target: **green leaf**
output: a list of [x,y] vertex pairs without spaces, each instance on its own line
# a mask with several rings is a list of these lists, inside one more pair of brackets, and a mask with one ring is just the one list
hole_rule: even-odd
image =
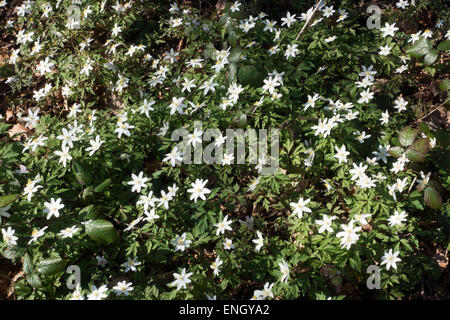
[[242,114],[239,120],[239,127],[243,129],[247,126],[247,116],[244,112],[244,114]]
[[238,77],[240,81],[244,86],[247,85],[251,85],[256,87],[260,86],[263,80],[264,76],[257,68],[253,66],[248,65],[241,68],[240,68],[238,73]]
[[234,47],[230,52],[228,59],[231,63],[235,63],[239,61],[241,57],[242,52],[241,48],[237,47]]
[[5,207],[14,202],[20,195],[21,194],[14,194],[10,195],[2,196],[0,198],[0,207]]
[[228,41],[232,47],[236,47],[237,43],[237,38],[238,40],[236,32],[230,28],[229,31],[228,37]]
[[17,246],[13,246],[11,247],[7,247],[3,252],[3,256],[8,259],[13,260],[14,260],[23,256],[26,252],[26,248],[21,247]]
[[40,288],[42,285],[41,279],[37,273],[33,273],[29,275],[28,275],[26,279],[29,284],[34,288]]
[[102,192],[111,184],[112,180],[108,178],[108,179],[105,180],[100,184],[93,189],[94,192]]
[[427,124],[423,122],[420,122],[418,125],[421,130],[427,135],[430,136],[431,134],[432,136],[431,131]]
[[442,42],[437,46],[437,50],[442,51],[446,51],[450,50],[450,40],[446,40]]
[[436,210],[440,210],[442,205],[442,198],[440,194],[436,189],[431,187],[427,187],[424,192],[424,200],[427,205],[431,208]]
[[449,91],[450,89],[450,80],[446,79],[445,79],[440,82],[439,86],[442,91]]
[[73,172],[77,182],[83,186],[84,186],[88,183],[89,179],[89,174],[85,167],[78,161],[77,160],[73,160],[72,165],[72,170]]
[[413,144],[408,148],[413,149],[425,155],[426,154],[428,153],[430,147],[429,140],[428,138],[419,138],[421,139],[416,139]]
[[406,149],[406,156],[410,161],[415,162],[423,162],[425,159],[425,155],[422,153],[416,150],[412,149],[408,149],[407,151]]
[[399,134],[398,139],[399,137],[399,141],[402,146],[406,147],[412,144],[414,141],[418,133],[419,132],[415,129],[410,128],[412,127],[406,126],[408,127],[403,128]]
[[235,80],[237,71],[237,67],[235,63],[230,63],[229,66],[229,78],[232,83]]
[[432,65],[436,60],[438,56],[438,51],[434,49],[432,49],[425,55],[424,62],[426,66]]
[[53,275],[58,273],[62,271],[64,271],[66,263],[65,261],[60,258],[50,258],[52,259],[47,259],[43,260],[39,263],[37,267],[37,271],[41,274],[46,275]]
[[99,220],[92,221],[86,225],[86,232],[89,237],[93,240],[99,243],[104,244],[110,244],[119,240],[119,237],[114,227],[111,222],[101,219],[97,219]]
[[422,37],[411,47],[411,48],[407,50],[407,53],[417,58],[419,58],[426,54],[430,51],[431,47],[431,45],[427,40],[426,38]]
[[404,153],[404,149],[400,147],[396,146],[397,147],[393,147],[389,149],[388,153],[395,158],[400,158],[403,153]]
[[23,269],[26,274],[30,275],[33,271],[34,267],[33,268],[32,260],[31,256],[27,253],[23,258]]

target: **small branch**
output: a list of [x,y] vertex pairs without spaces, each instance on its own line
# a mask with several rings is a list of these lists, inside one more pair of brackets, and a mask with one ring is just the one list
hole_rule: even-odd
[[442,104],[435,108],[424,116],[415,121],[415,123],[416,123],[425,118],[441,107],[447,103],[449,100],[450,102],[450,98],[448,99],[442,103]]
[[[316,5],[311,15],[311,16],[306,22],[299,33],[295,39],[296,41],[298,40],[300,36],[309,24],[310,20],[311,21],[315,14],[318,9],[321,2],[321,0],[319,0]],[[326,1],[322,2],[325,4]]]

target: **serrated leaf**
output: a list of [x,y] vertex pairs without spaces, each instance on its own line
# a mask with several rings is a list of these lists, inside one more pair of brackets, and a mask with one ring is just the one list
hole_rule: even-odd
[[432,49],[425,55],[424,62],[426,66],[432,65],[437,59],[438,55],[438,51],[434,49]]
[[404,128],[403,128],[399,134],[398,138],[401,145],[405,147],[407,147],[413,143],[418,133],[418,131],[408,126]]
[[395,158],[400,158],[403,153],[404,153],[404,149],[400,147],[396,146],[396,147],[389,148],[388,153]]
[[431,187],[427,187],[424,192],[424,200],[427,205],[431,208],[436,210],[440,210],[442,205],[442,198],[440,194],[436,189]]
[[33,273],[29,275],[28,275],[26,279],[29,284],[34,288],[36,289],[41,287],[42,285],[41,279],[37,273]]
[[66,262],[60,258],[50,258],[52,259],[47,259],[40,261],[37,267],[37,271],[41,274],[46,275],[53,275],[60,272],[65,270],[64,269],[66,264]]
[[86,232],[89,237],[93,240],[99,243],[104,244],[110,244],[119,240],[119,236],[118,236],[117,232],[111,222],[102,219],[98,219],[90,222],[86,225]]
[[0,207],[5,207],[12,203],[19,197],[20,197],[20,194],[13,194],[11,195],[1,196],[0,199]]
[[416,139],[413,144],[408,148],[413,149],[425,155],[426,154],[428,153],[430,146],[429,139],[427,138],[419,138],[421,139]]
[[406,156],[410,161],[415,162],[423,162],[425,159],[425,155],[422,153],[416,150],[412,149],[408,149],[407,151],[406,149]]

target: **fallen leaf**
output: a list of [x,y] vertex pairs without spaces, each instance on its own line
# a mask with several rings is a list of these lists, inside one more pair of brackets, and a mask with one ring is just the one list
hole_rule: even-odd
[[11,138],[15,135],[17,134],[21,134],[20,135],[13,138],[13,140],[18,141],[20,141],[22,136],[25,137],[26,137],[26,132],[27,134],[30,130],[25,127],[21,124],[15,124],[12,128],[8,130],[8,133]]

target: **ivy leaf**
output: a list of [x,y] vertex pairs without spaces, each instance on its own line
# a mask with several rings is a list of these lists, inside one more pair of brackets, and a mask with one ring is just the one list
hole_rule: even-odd
[[90,222],[91,223],[86,224],[86,232],[89,237],[93,240],[99,243],[104,244],[110,244],[119,240],[119,237],[116,230],[111,222],[102,219],[98,219]]
[[43,260],[39,263],[37,267],[37,271],[41,274],[46,275],[53,275],[60,272],[65,270],[64,269],[66,264],[66,262],[60,258],[50,258],[52,259],[47,259]]
[[398,137],[399,139],[399,141],[402,146],[407,147],[413,143],[418,133],[418,131],[408,126],[404,128],[403,128]]
[[14,202],[20,195],[21,194],[14,194],[10,195],[2,196],[0,198],[0,207],[5,207]]
[[442,205],[442,198],[440,194],[436,189],[431,187],[427,187],[424,192],[424,200],[429,207],[436,210],[440,210]]

